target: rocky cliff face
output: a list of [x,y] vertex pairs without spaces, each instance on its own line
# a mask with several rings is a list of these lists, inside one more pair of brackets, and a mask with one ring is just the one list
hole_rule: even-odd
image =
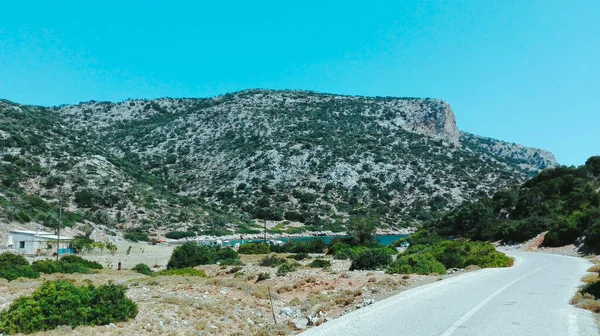
[[[84,190],[104,194],[114,182],[126,196],[124,200],[103,203],[93,209],[86,203],[71,201],[71,210],[93,213],[102,210],[112,223],[121,222],[137,225],[185,227],[238,228],[248,226],[252,218],[301,223],[313,229],[342,228],[343,222],[351,215],[373,216],[390,226],[402,226],[416,223],[467,200],[487,195],[554,164],[553,157],[546,152],[463,133],[457,129],[454,114],[448,103],[435,99],[342,96],[301,91],[249,90],[206,99],[182,99],[132,100],[119,103],[95,102],[52,108],[33,108],[6,103],[5,112],[18,107],[30,120],[22,131],[37,134],[43,127],[41,118],[61,129],[60,136],[40,137],[41,143],[28,145],[15,140],[16,135],[2,117],[0,131],[10,134],[1,155],[9,154],[36,164],[47,163],[43,177],[34,172],[18,180],[19,187],[27,193],[43,195],[49,191],[44,187],[31,187],[45,183],[47,176],[59,176],[69,183],[71,195]],[[67,169],[58,169],[62,150],[46,151],[46,141],[65,144],[78,138],[76,154],[83,157],[69,161]],[[71,183],[79,175],[86,179],[97,173],[99,182]],[[114,172],[106,180],[108,170]]]
[[465,132],[460,132],[460,142],[467,150],[471,150],[484,156],[503,163],[509,167],[518,167],[518,169],[531,175],[535,174],[544,169],[555,167],[557,163],[553,154],[548,151],[539,149],[532,148],[517,144],[479,136]]

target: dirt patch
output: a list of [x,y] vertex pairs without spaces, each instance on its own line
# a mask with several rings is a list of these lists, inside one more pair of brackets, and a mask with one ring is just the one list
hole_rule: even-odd
[[546,234],[547,234],[547,231],[542,233],[531,239],[527,242],[525,244],[523,251],[528,252],[538,249],[543,242]]

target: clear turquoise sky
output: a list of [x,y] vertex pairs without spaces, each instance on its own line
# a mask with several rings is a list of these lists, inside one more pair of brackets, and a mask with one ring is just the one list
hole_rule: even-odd
[[11,1],[4,3],[0,12],[0,97],[22,103],[52,105],[92,100],[120,101],[129,98],[182,97],[204,97],[247,88],[301,89],[343,94],[433,97],[448,100],[456,114],[459,127],[465,131],[553,151],[561,164],[580,165],[590,156],[600,154],[600,0],[400,1],[307,1]]

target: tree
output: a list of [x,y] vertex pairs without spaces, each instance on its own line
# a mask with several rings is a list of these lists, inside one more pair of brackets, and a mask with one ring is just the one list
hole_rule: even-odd
[[115,255],[116,252],[118,248],[117,245],[114,244],[110,242],[106,242],[106,247],[109,251],[112,254],[110,255]]
[[103,242],[95,242],[92,244],[94,248],[96,248],[102,253],[103,251],[106,246]]
[[377,225],[377,221],[371,218],[363,217],[352,217],[346,225],[346,230],[348,234],[352,235],[355,241],[359,245],[368,245],[374,242],[374,234],[376,230]]
[[89,252],[93,247],[91,246],[94,242],[93,240],[85,236],[76,236],[70,245],[74,249],[76,253],[79,253],[85,250]]
[[387,267],[392,261],[391,253],[395,253],[395,250],[387,251],[384,249],[366,249],[354,257],[351,265],[350,270],[373,270]]
[[586,161],[585,165],[591,174],[596,177],[600,177],[600,156],[594,156],[590,158]]

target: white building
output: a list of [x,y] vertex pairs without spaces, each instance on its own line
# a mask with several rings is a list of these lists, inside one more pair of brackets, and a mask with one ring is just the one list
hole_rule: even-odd
[[[58,238],[56,234],[35,230],[37,231],[10,230],[6,247],[18,253],[32,255],[46,253],[54,253],[58,249],[56,249]],[[60,240],[60,246],[59,253],[63,254],[68,252],[69,245],[73,238],[71,237],[61,235]]]

